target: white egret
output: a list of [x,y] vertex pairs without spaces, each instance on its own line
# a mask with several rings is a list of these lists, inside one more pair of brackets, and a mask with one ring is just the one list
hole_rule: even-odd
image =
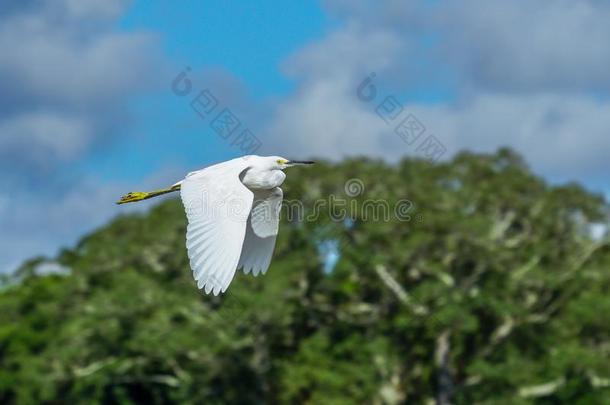
[[185,179],[166,189],[149,192],[131,192],[121,198],[116,204],[136,202],[179,190],[188,220],[186,243],[189,260],[198,288],[215,295],[225,292],[232,280],[237,269],[242,268],[246,274],[251,273],[256,276],[267,271],[272,257],[279,223],[279,216],[283,194],[280,187],[286,176],[283,170],[294,165],[308,165],[315,162],[289,160],[276,156],[267,157],[252,155],[223,162],[188,174]]

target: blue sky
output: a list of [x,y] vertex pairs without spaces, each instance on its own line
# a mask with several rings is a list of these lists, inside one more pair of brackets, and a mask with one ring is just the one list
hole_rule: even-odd
[[[37,255],[50,255],[120,213],[149,208],[150,202],[137,207],[117,207],[112,202],[127,190],[163,187],[180,179],[187,171],[242,154],[231,138],[247,127],[263,143],[258,153],[302,158],[319,157],[338,160],[346,156],[366,155],[394,161],[404,156],[417,156],[417,148],[404,143],[374,111],[384,98],[391,95],[402,104],[405,114],[413,114],[446,147],[445,159],[464,149],[487,153],[506,145],[522,153],[534,171],[554,183],[579,181],[591,190],[610,196],[610,135],[610,47],[606,44],[610,34],[610,4],[594,0],[490,1],[469,0],[409,1],[329,0],[279,3],[268,1],[184,1],[175,3],[138,0],[26,1],[8,0],[0,14],[0,194],[0,273],[12,270],[25,259]],[[229,108],[242,124],[229,140],[222,139],[209,127],[212,119],[222,108]],[[202,120],[189,105],[194,96],[207,88],[219,103],[214,113]],[[193,91],[182,98],[172,92],[172,80],[188,66]],[[355,95],[360,82],[374,71],[375,101],[363,102]]]
[[[280,8],[275,1],[244,2],[237,7],[232,3],[220,1],[186,1],[179,4],[137,1],[121,19],[119,25],[125,31],[143,30],[157,33],[161,36],[160,43],[166,58],[163,74],[159,76],[158,90],[134,98],[129,105],[134,121],[124,142],[114,144],[112,154],[97,154],[87,163],[88,169],[104,166],[103,175],[110,179],[121,175],[140,180],[151,173],[176,162],[186,167],[197,168],[206,163],[230,158],[239,155],[239,151],[218,137],[190,108],[188,102],[193,98],[181,99],[169,91],[172,79],[187,66],[194,70],[219,70],[242,86],[241,90],[247,93],[250,103],[264,103],[267,98],[285,95],[294,88],[294,82],[281,73],[281,62],[289,55],[305,44],[320,38],[333,24],[316,1],[292,2]],[[193,93],[213,85],[202,79],[195,82]],[[233,108],[230,97],[224,104],[229,108]]]
[[178,63],[185,62],[193,66],[219,66],[248,83],[252,92],[261,97],[288,92],[292,85],[280,72],[279,65],[289,53],[297,51],[299,47],[322,36],[330,21],[316,1],[291,2],[281,7],[274,1],[242,2],[238,4],[219,1],[204,2],[190,0],[176,4],[156,2],[137,2],[121,20],[121,28],[128,30],[150,30],[164,34],[163,45],[167,56]]

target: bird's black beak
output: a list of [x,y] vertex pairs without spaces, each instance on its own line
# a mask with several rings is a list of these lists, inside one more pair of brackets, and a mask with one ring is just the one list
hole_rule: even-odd
[[288,164],[293,165],[310,165],[316,163],[313,161],[304,161],[290,160],[288,163]]

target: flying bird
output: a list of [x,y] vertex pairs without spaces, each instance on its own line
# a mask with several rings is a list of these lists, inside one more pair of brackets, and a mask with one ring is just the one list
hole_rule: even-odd
[[266,273],[272,257],[279,224],[279,216],[283,195],[281,186],[287,175],[282,171],[291,166],[312,164],[315,162],[290,160],[276,156],[269,157],[249,155],[224,162],[190,173],[182,180],[168,188],[149,192],[131,192],[122,197],[116,204],[136,202],[179,190],[188,221],[186,236],[186,245],[191,268],[199,289],[217,295],[226,291],[239,267],[247,274],[251,273],[255,276]]

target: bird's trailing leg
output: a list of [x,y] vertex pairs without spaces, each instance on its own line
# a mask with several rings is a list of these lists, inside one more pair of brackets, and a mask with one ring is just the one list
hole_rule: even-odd
[[169,188],[148,192],[131,192],[121,197],[119,201],[115,204],[122,204],[141,201],[172,192],[179,191],[181,187],[181,183],[178,183]]

